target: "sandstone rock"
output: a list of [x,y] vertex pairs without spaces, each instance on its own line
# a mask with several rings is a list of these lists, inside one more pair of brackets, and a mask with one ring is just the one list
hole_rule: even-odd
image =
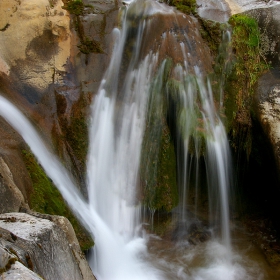
[[[61,8],[64,4],[62,0],[51,1],[47,0],[2,0],[0,6],[0,94],[6,96],[23,111],[38,126],[46,141],[55,147],[65,164],[74,175],[81,186],[83,186],[83,172],[79,158],[75,152],[74,144],[67,140],[64,134],[66,130],[76,132],[71,125],[71,115],[86,115],[91,101],[91,97],[95,94],[110,61],[110,55],[113,47],[112,30],[117,25],[119,1],[101,1],[85,0],[83,4],[93,6],[93,8],[86,7],[83,15],[79,16],[81,24],[85,37],[98,42],[102,47],[104,53],[93,53],[85,54],[81,53],[78,47],[81,43],[75,27],[74,16],[70,15],[68,11]],[[57,95],[62,96],[66,102],[64,111],[57,102]],[[17,170],[12,170],[11,166],[7,163],[16,181],[18,177]],[[29,192],[25,195],[24,187],[20,188],[20,182],[16,182],[26,198]],[[82,99],[83,108],[75,103]],[[63,113],[63,121],[59,120],[61,110]]]
[[[57,224],[47,219],[38,218],[25,213],[11,213],[0,215],[0,229],[1,237],[0,241],[6,250],[15,254],[21,263],[45,279],[65,279],[69,280],[88,279],[95,279],[83,255],[80,250],[72,228],[69,222],[65,218],[55,217]],[[64,232],[68,232],[67,236]],[[67,238],[71,236],[70,240]]]
[[18,69],[19,78],[30,86],[42,91],[46,89],[54,80],[59,81],[61,78],[58,71],[64,71],[66,62],[70,54],[70,19],[67,12],[62,9],[63,4],[62,0],[54,1],[55,5],[51,6],[49,0],[23,0],[19,1],[13,0],[3,0],[0,4],[0,41],[1,49],[0,70],[7,74],[12,67]]

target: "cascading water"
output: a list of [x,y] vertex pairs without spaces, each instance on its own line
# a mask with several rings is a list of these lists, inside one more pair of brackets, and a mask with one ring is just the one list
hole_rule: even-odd
[[[184,15],[178,14],[171,9],[156,2],[146,1],[134,1],[123,12],[122,28],[114,30],[115,46],[111,62],[93,102],[91,110],[90,143],[87,165],[88,202],[84,200],[67,171],[53,154],[47,149],[42,140],[23,115],[5,98],[0,97],[0,113],[23,137],[48,175],[56,185],[76,215],[92,235],[95,241],[95,245],[88,260],[98,280],[153,279],[244,279],[253,279],[240,264],[240,257],[231,252],[228,197],[229,191],[230,164],[228,144],[224,127],[217,113],[210,82],[206,82],[202,74],[203,62],[194,63],[197,51],[183,28],[176,28],[160,35],[161,39],[160,44],[155,40],[155,47],[146,48],[144,42],[148,41],[144,37],[151,29],[152,21],[162,14],[171,16],[177,24],[182,19],[191,23]],[[199,158],[201,153],[205,153],[205,162],[209,200],[209,210],[212,221],[211,227],[215,227],[219,220],[220,234],[213,230],[216,239],[193,247],[177,247],[175,243],[162,256],[147,247],[149,236],[142,228],[141,203],[138,193],[140,184],[139,173],[141,153],[146,126],[155,116],[147,113],[148,108],[161,111],[165,107],[163,98],[176,100],[176,110],[178,177],[180,198],[177,222],[184,225],[181,231],[188,230],[191,219],[188,210],[188,197],[191,172],[199,182]],[[165,55],[165,49],[170,53],[172,48],[178,56],[173,68]],[[199,219],[197,202],[195,204],[195,220]],[[195,182],[195,193],[197,198],[199,184]],[[152,203],[149,208],[154,213]],[[155,121],[154,127],[159,123]]]

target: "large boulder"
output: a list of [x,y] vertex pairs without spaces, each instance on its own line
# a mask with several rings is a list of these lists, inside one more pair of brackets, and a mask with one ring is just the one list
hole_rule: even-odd
[[[15,261],[18,260],[28,268],[45,279],[54,280],[54,279],[77,280],[81,279],[93,280],[95,279],[80,249],[72,227],[68,220],[63,217],[51,216],[46,216],[46,218],[41,218],[25,213],[8,213],[0,215],[0,244],[5,251],[15,256]],[[3,253],[0,258],[3,266],[9,273],[9,268],[5,263],[9,263],[9,255]],[[17,264],[13,269],[20,269]]]
[[256,97],[256,110],[258,119],[265,134],[268,138],[274,152],[275,159],[278,166],[278,170],[280,170],[280,117],[279,113],[280,107],[280,4],[269,8],[256,9],[246,12],[246,14],[256,19],[259,25],[261,36],[261,54],[268,64],[270,64],[270,69],[263,75],[259,78],[258,83]]

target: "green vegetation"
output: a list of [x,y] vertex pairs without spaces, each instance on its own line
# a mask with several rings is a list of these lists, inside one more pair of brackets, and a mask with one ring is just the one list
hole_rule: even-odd
[[176,161],[174,145],[166,119],[167,119],[167,103],[165,91],[165,87],[169,74],[171,63],[171,61],[164,61],[162,64],[151,88],[148,112],[149,112],[147,120],[145,135],[143,141],[141,164],[141,178],[143,190],[144,203],[150,210],[161,210],[169,212],[178,204],[178,194],[176,176]]
[[68,10],[70,14],[72,14],[78,16],[83,15],[84,8],[84,4],[83,4],[82,0],[64,0],[64,6],[61,8]]
[[[189,75],[184,81],[184,85],[180,82],[174,79],[170,79],[167,84],[167,88],[168,94],[173,101],[171,101],[175,104],[176,118],[176,125],[182,141],[183,140],[188,139],[188,152],[193,155],[200,154],[198,155],[203,155],[205,151],[205,139],[207,131],[205,130],[204,125],[203,117],[201,111],[202,104],[203,100],[200,100],[199,93],[199,88],[197,79],[193,76]],[[185,92],[186,88],[183,87],[188,84],[192,90],[193,97],[193,102],[187,105],[187,107],[181,106],[184,102],[182,100],[182,92]]]
[[63,0],[64,6],[61,7],[66,10],[71,14],[74,16],[74,25],[80,39],[81,44],[78,45],[79,50],[83,53],[85,54],[96,53],[104,53],[104,52],[99,42],[86,36],[85,34],[83,25],[80,19],[80,16],[84,15],[85,11],[85,9],[90,9],[92,13],[94,9],[91,5],[84,5],[82,0]]
[[222,33],[225,28],[225,24],[223,24],[209,20],[203,19],[199,17],[198,18],[201,27],[200,29],[200,33],[205,42],[207,42],[208,45],[212,54],[215,56],[218,54],[220,44],[222,43]]
[[81,39],[81,44],[77,46],[81,52],[85,54],[94,53],[103,53],[103,50],[100,44],[96,41],[89,38],[85,36],[84,37],[82,41]]
[[37,162],[33,154],[29,151],[23,150],[22,153],[26,166],[33,184],[33,191],[30,197],[29,206],[30,204],[31,209],[37,212],[53,215],[58,215],[67,217],[71,223],[74,229],[82,250],[86,250],[93,246],[93,241],[87,232],[73,215],[63,199],[61,195],[51,181],[46,175],[41,167]]
[[78,178],[80,183],[82,183],[84,177],[86,165],[86,157],[88,149],[88,138],[87,115],[88,106],[90,102],[90,98],[86,93],[81,93],[79,99],[73,104],[72,104],[70,117],[66,111],[67,105],[67,101],[64,95],[56,93],[55,95],[57,108],[57,114],[58,126],[54,124],[52,131],[52,135],[53,143],[56,148],[56,153],[60,156],[58,157],[64,158],[65,147],[67,152],[70,157],[76,173],[76,178]]
[[234,64],[231,73],[227,78],[225,90],[226,94],[225,105],[229,131],[232,139],[232,144],[234,148],[238,147],[246,151],[248,157],[251,151],[251,131],[252,123],[251,125],[252,102],[255,86],[258,79],[263,72],[268,69],[268,66],[262,59],[260,48],[260,34],[257,22],[254,19],[242,14],[231,16],[229,22],[232,27],[232,48],[234,55]]
[[188,14],[196,14],[196,0],[169,0],[171,1],[166,1],[168,4],[175,7],[182,12]]
[[169,212],[177,205],[178,201],[178,196],[176,172],[176,158],[175,154],[174,145],[171,136],[170,131],[166,123],[163,126],[160,146],[158,163],[157,184],[154,195],[153,204],[153,209],[162,209]]

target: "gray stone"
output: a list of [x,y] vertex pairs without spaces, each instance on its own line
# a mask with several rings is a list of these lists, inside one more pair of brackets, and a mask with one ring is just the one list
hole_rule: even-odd
[[280,69],[274,69],[265,74],[259,79],[258,84],[258,89],[256,101],[257,103],[258,118],[261,124],[263,129],[269,140],[272,146],[277,165],[278,165],[278,170],[280,170]]
[[49,220],[32,216],[26,213],[9,213],[0,215],[0,232],[2,237],[0,240],[7,250],[14,253],[22,263],[42,277],[47,280],[59,279],[64,280],[95,279],[80,249],[71,225],[65,218],[54,217],[56,223]]
[[261,55],[272,68],[259,78],[256,96],[256,100],[257,116],[264,132],[267,136],[273,149],[276,162],[278,166],[278,170],[280,170],[280,5],[268,8],[256,9],[246,12],[246,14],[256,19],[260,28],[261,36]]
[[8,264],[10,259],[11,259],[11,255],[1,246],[0,247],[0,271],[5,269],[7,265]]
[[1,280],[41,280],[44,278],[42,278],[38,275],[27,268],[22,264],[20,262],[16,261],[11,267],[8,271],[4,272],[0,277]]
[[261,35],[260,39],[261,47],[261,53],[262,57],[266,59],[267,63],[269,63],[274,68],[279,67],[280,63],[280,3],[274,7],[258,9],[251,10],[246,12],[246,14],[256,19],[258,23],[260,29]]

